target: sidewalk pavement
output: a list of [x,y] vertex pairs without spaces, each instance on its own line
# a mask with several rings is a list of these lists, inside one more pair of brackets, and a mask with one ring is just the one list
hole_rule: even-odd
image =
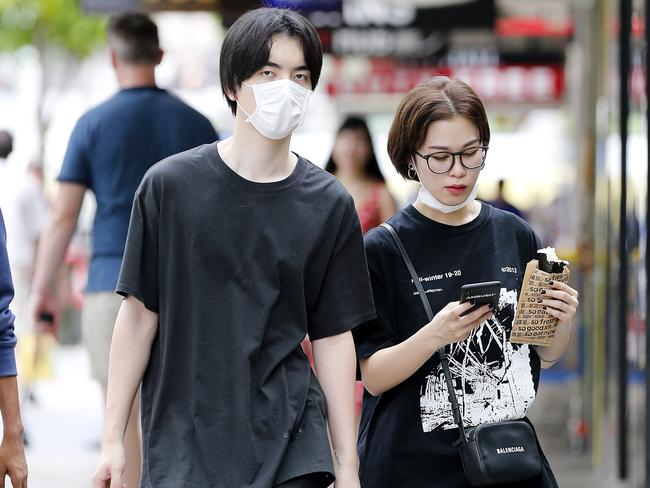
[[[575,390],[576,385],[569,383],[547,383],[542,382],[539,387],[537,397],[529,416],[534,425],[542,447],[558,482],[559,488],[622,488],[626,486],[614,478],[615,474],[611,469],[608,473],[604,468],[592,468],[589,453],[579,454],[572,451],[566,426],[570,410],[569,404],[571,392]],[[610,446],[607,450],[612,450],[616,446]]]
[[80,346],[60,346],[53,351],[53,379],[40,382],[35,387],[35,404],[23,399],[22,416],[29,442],[29,446],[26,451],[29,473],[28,478],[29,488],[89,488],[92,469],[98,461],[103,411],[102,395],[99,385],[90,378],[90,372],[85,350]]

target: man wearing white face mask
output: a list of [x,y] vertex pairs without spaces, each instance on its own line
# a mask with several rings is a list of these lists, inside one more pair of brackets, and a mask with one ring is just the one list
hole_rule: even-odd
[[[145,177],[135,197],[123,266],[116,290],[125,297],[115,329],[110,360],[107,419],[101,463],[94,475],[95,488],[103,487],[109,478],[119,487],[123,457],[120,438],[137,385],[142,377],[143,487],[202,487],[312,488],[330,486],[358,488],[354,398],[355,357],[351,328],[375,316],[359,223],[352,199],[334,177],[289,150],[292,131],[302,123],[313,88],[319,79],[322,60],[320,41],[314,27],[293,11],[260,8],[244,15],[231,27],[223,43],[220,62],[222,89],[236,120],[232,138],[194,149],[158,163]],[[299,343],[310,333],[318,378],[313,373]]]
[[278,80],[252,85],[242,81],[242,84],[253,90],[256,106],[254,113],[250,114],[238,103],[238,107],[248,116],[245,121],[253,126],[263,136],[270,139],[284,139],[291,135],[294,129],[302,124],[312,91],[288,79],[279,79]]

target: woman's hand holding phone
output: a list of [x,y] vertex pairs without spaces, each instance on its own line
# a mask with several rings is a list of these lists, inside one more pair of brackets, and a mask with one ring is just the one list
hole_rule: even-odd
[[433,334],[441,338],[445,345],[460,342],[466,339],[470,336],[471,331],[493,316],[492,306],[487,304],[482,306],[471,312],[463,315],[465,313],[475,305],[471,302],[461,303],[457,301],[448,304],[434,316],[433,320],[424,327],[431,327]]

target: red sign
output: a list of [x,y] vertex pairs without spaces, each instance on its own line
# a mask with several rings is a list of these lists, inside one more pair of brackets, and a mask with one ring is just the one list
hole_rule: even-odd
[[495,28],[496,34],[500,37],[555,37],[568,38],[573,32],[573,22],[569,19],[557,22],[553,22],[547,19],[540,17],[521,17],[513,16],[504,18],[497,20]]
[[462,80],[470,85],[485,102],[524,103],[548,103],[561,101],[564,90],[564,72],[562,66],[509,66],[482,66],[458,68],[425,68],[395,67],[390,69],[370,71],[366,74],[347,79],[335,76],[327,85],[328,93],[333,96],[361,94],[398,94],[405,93],[421,82],[438,75],[443,75]]

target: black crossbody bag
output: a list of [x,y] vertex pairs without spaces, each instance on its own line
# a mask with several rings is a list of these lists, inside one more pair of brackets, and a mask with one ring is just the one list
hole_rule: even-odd
[[[455,421],[459,428],[460,438],[455,444],[459,447],[465,477],[470,484],[477,487],[492,486],[521,481],[538,476],[541,472],[541,462],[536,437],[530,425],[521,419],[481,425],[465,429],[454,388],[445,348],[443,347],[437,350],[442,365]],[[388,230],[396,244],[418,292],[429,322],[434,316],[419,278],[395,230],[385,222],[382,226]]]

